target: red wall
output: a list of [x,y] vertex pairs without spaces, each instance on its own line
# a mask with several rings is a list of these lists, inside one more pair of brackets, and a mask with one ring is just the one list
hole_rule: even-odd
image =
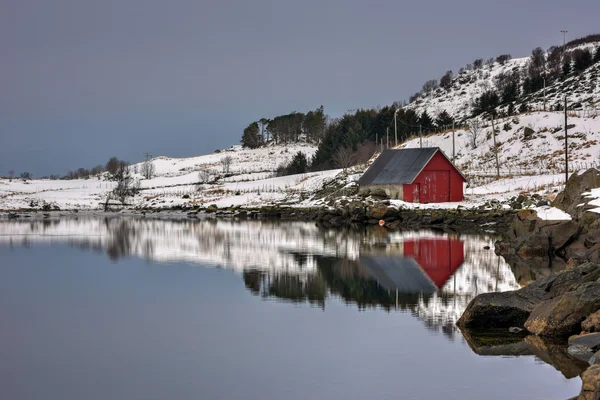
[[[464,200],[463,189],[463,184],[464,180],[460,174],[444,156],[438,151],[429,162],[413,182],[413,184],[403,185],[403,199],[407,202],[415,202],[415,194],[419,193],[419,203],[442,202],[448,201],[453,202],[458,202]],[[449,188],[449,199],[447,194]],[[447,181],[449,175],[449,183]]]

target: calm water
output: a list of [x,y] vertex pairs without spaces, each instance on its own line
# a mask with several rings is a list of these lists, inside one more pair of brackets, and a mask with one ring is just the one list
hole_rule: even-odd
[[567,399],[579,393],[581,366],[561,349],[530,337],[491,341],[460,333],[453,324],[476,293],[517,289],[524,279],[484,246],[494,243],[491,237],[451,236],[425,232],[322,230],[310,224],[213,221],[157,221],[116,218],[104,219],[85,218],[50,221],[0,221],[0,399],[503,399]]

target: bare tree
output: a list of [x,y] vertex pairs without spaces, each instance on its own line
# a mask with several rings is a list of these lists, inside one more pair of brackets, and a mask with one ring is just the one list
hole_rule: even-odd
[[154,177],[155,173],[155,167],[152,161],[151,160],[147,160],[142,163],[140,172],[146,179],[150,179]]
[[482,129],[482,124],[479,118],[474,118],[469,122],[468,127],[468,132],[467,132],[470,144],[471,144],[472,149],[476,149],[478,144],[478,140],[481,135]]
[[9,181],[13,182],[12,181],[12,180],[15,174],[15,171],[11,169],[11,170],[8,171],[9,177]]
[[95,176],[99,175],[103,173],[105,169],[104,170],[104,166],[100,165],[97,165],[91,169],[90,173]]
[[211,179],[212,175],[212,171],[209,169],[203,169],[198,172],[198,178],[201,184],[208,184]]
[[24,181],[28,179],[32,179],[32,177],[31,173],[27,172],[24,172],[20,174],[20,178],[24,180]]
[[351,148],[345,147],[340,147],[333,156],[333,160],[336,166],[345,169],[353,165],[355,157],[354,158],[354,153]]
[[[135,196],[139,192],[140,186],[140,182],[132,177],[129,172],[129,170],[126,165],[118,174],[119,178],[117,180],[117,186],[113,189],[110,197],[117,198],[121,203],[125,204],[127,198]],[[111,199],[109,198],[107,202]]]
[[434,90],[438,87],[438,83],[437,80],[433,79],[434,80],[429,80],[424,83],[422,89],[423,92],[428,94]]
[[220,163],[222,167],[222,172],[225,174],[229,174],[232,162],[233,162],[233,157],[229,155],[226,156],[220,159]]
[[362,143],[358,145],[357,150],[355,154],[355,160],[356,164],[365,164],[372,158],[376,151],[376,143],[368,141]]

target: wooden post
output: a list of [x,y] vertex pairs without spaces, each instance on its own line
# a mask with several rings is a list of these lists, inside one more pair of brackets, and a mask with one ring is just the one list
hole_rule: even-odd
[[565,121],[565,186],[568,180],[568,135],[567,120],[568,116],[567,109],[567,96],[565,95],[564,113]]
[[452,158],[453,164],[455,161],[455,127],[454,122],[453,120],[452,129],[452,148],[452,152],[453,152]]

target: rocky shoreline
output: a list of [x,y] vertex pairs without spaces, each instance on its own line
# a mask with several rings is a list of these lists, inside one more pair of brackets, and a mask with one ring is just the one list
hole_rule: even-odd
[[244,220],[249,219],[314,222],[321,226],[330,227],[381,225],[393,230],[408,230],[431,229],[447,232],[485,232],[502,233],[508,230],[517,212],[513,210],[445,209],[415,209],[411,210],[399,209],[384,201],[375,203],[363,202],[354,202],[345,207],[300,208],[280,206],[268,206],[257,208],[245,208],[237,207],[220,209],[215,207],[186,209],[174,208],[159,210],[126,210],[110,212],[81,210],[61,211],[41,211],[33,210],[15,211],[0,213],[0,218],[16,219],[21,218],[51,218],[88,215],[101,216],[123,215],[150,218],[180,218],[199,219],[218,218]]
[[[578,366],[569,373],[581,370],[579,374],[583,382],[582,389],[576,400],[600,400],[600,215],[593,204],[588,205],[586,194],[592,189],[600,186],[600,171],[593,169],[570,178],[563,192],[559,194],[552,205],[569,214],[572,219],[555,221],[540,219],[533,210],[521,210],[516,213],[502,240],[496,243],[495,251],[509,262],[513,268],[534,268],[542,266],[553,273],[546,274],[518,291],[481,294],[473,299],[457,323],[466,338],[486,336],[485,331],[501,332],[501,336],[511,334],[525,337],[525,343],[494,349],[500,352],[521,351],[533,351],[531,343],[552,342],[553,346],[547,347],[554,356],[549,360],[559,358],[563,367],[567,362]],[[471,346],[476,352],[481,351],[478,346]]]

